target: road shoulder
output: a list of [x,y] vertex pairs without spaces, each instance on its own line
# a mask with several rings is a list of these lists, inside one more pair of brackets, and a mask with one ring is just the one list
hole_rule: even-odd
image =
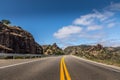
[[82,58],[77,56],[71,55],[71,56],[75,58],[86,62],[90,64],[92,64],[96,66],[103,67],[107,69],[112,70],[118,72],[120,72],[120,67],[115,66],[113,65],[109,65],[102,63],[97,62],[90,60]]

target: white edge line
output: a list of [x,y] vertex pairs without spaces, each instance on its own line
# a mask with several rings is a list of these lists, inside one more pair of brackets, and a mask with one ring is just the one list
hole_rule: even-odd
[[113,65],[109,65],[102,63],[97,62],[86,59],[80,57],[74,56],[72,56],[78,59],[82,60],[86,62],[90,62],[89,63],[97,66],[100,65],[99,67],[102,67],[106,69],[112,70],[116,72],[120,72],[120,67],[115,66]]
[[25,64],[35,62],[40,60],[42,59],[38,59],[36,60],[35,60],[24,62],[19,63],[10,65],[0,67],[0,69],[2,69],[15,66]]

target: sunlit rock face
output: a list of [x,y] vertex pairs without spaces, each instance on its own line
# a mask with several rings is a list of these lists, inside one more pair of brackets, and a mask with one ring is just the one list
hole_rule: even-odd
[[6,25],[0,22],[0,53],[15,53],[28,54],[26,53],[31,54],[42,54],[43,52],[43,50],[41,46],[37,43],[35,41],[32,35],[28,32],[24,30],[20,27],[18,26],[14,26]]
[[63,55],[64,53],[64,52],[61,48],[60,49],[56,43],[51,44],[53,45],[42,45],[43,51],[45,55]]

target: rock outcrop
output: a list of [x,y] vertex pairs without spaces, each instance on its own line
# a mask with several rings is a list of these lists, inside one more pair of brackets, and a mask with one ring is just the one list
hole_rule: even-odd
[[47,55],[63,55],[64,53],[62,49],[58,47],[56,43],[52,44],[54,45],[44,45],[42,46],[44,54]]
[[6,25],[1,22],[0,23],[0,53],[15,53],[28,54],[26,53],[33,54],[43,54],[43,50],[41,46],[37,43],[35,41],[32,35],[28,32],[24,30],[20,27],[18,26],[14,26]]
[[89,58],[90,60],[90,58],[95,59],[108,59],[112,60],[112,59],[117,61],[119,59],[120,55],[120,47],[103,47],[102,45],[98,44],[96,45],[86,45],[74,46],[70,46],[64,49],[65,54],[72,54],[77,55],[83,57]]

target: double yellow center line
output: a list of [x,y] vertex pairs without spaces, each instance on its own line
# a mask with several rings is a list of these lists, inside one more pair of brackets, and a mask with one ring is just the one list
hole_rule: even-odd
[[60,62],[60,80],[71,80],[71,78],[66,66],[64,59],[64,58],[63,56]]

